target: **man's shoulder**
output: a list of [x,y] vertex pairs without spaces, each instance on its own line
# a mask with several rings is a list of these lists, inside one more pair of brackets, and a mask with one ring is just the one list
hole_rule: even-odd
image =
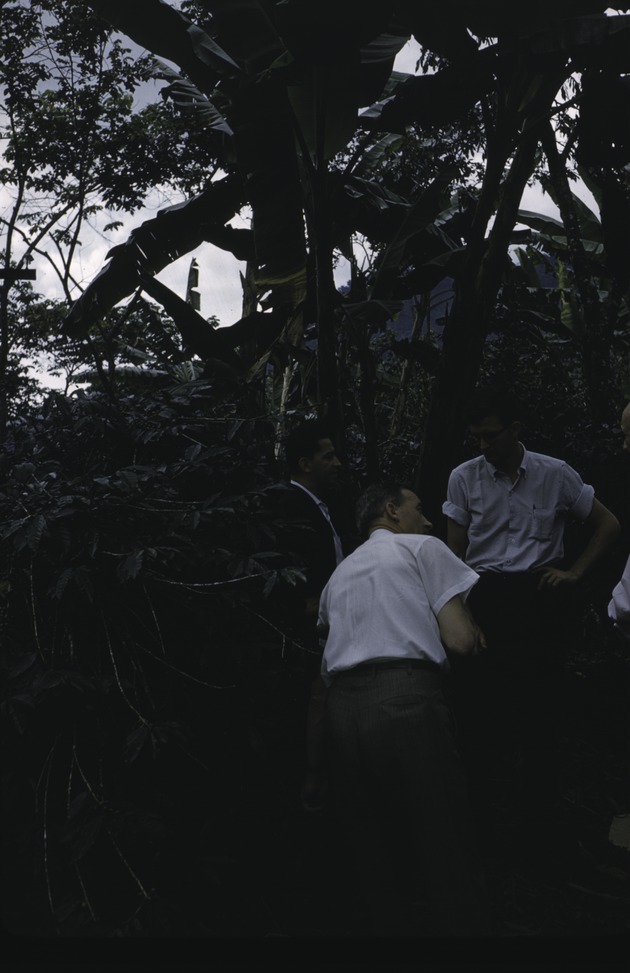
[[437,538],[430,535],[423,535],[408,533],[397,533],[383,529],[373,534],[368,540],[361,543],[338,565],[336,572],[340,577],[361,569],[361,566],[372,565],[382,566],[391,565],[387,551],[392,552],[396,548],[404,548],[411,551],[415,555],[425,544],[446,546]]
[[421,534],[401,533],[399,534],[393,534],[394,543],[412,550],[414,553],[418,553],[424,548],[426,548],[425,553],[430,552],[431,556],[434,552],[450,551],[444,541],[437,537],[431,534]]
[[296,513],[308,515],[317,511],[317,506],[314,500],[301,488],[293,484],[283,482],[274,485],[266,490],[266,495],[271,506],[281,512],[294,517]]
[[465,479],[480,470],[486,462],[483,456],[481,454],[463,462],[452,469],[450,476],[453,477],[457,476]]
[[546,454],[534,451],[527,450],[526,459],[526,464],[537,468],[555,471],[559,471],[565,468],[572,469],[565,460]]

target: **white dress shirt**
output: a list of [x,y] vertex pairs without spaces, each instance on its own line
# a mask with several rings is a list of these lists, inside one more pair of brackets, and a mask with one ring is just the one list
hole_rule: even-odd
[[336,568],[323,591],[320,600],[319,623],[330,626],[322,661],[322,677],[328,685],[334,673],[375,659],[422,659],[434,662],[446,670],[448,662],[440,637],[436,616],[448,601],[458,594],[465,599],[479,576],[453,554],[442,541],[432,536],[411,534],[397,534],[385,529],[379,529]]
[[630,556],[626,563],[621,579],[613,590],[611,599],[608,606],[608,615],[615,624],[615,628],[626,638],[630,639]]
[[332,531],[335,549],[335,555],[337,566],[343,559],[343,554],[342,543],[332,521],[327,505],[319,498],[300,483],[294,480],[290,480],[291,484],[299,488],[310,497],[317,506],[329,525]]
[[442,508],[445,515],[467,530],[468,540],[465,561],[477,571],[523,572],[535,567],[560,562],[564,553],[564,527],[569,515],[583,522],[591,512],[594,495],[593,486],[584,484],[578,473],[562,460],[526,450],[523,445],[523,455],[515,484],[481,455],[455,468],[450,475],[446,499]]

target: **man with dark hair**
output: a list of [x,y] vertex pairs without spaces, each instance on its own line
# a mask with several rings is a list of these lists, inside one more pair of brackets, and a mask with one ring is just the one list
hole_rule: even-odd
[[[383,517],[386,511],[387,503],[391,502],[400,507],[404,499],[404,491],[408,488],[404,485],[393,481],[382,481],[369,486],[358,498],[355,508],[355,517],[360,538],[363,542],[368,539],[370,525],[375,521]],[[425,532],[429,533],[432,526],[425,518]]]
[[302,634],[312,643],[314,637],[319,595],[330,575],[343,556],[343,547],[340,534],[333,520],[328,503],[335,498],[341,466],[327,426],[319,420],[308,420],[291,430],[285,442],[285,455],[290,479],[289,488],[280,499],[280,506],[286,526],[283,532],[283,544],[299,557],[305,568],[305,580],[299,592],[303,600],[302,608],[304,624]]
[[310,694],[304,701],[306,716],[306,769],[301,801],[306,810],[320,810],[327,788],[322,740],[325,688],[320,678],[321,649],[316,628],[320,593],[344,554],[341,526],[336,522],[334,507],[338,492],[338,483],[341,466],[327,425],[318,419],[305,420],[290,432],[286,439],[284,448],[289,477],[289,485],[275,491],[277,515],[280,522],[277,537],[279,547],[288,560],[302,568],[304,579],[282,590],[282,605],[279,609],[282,627],[297,646],[300,654],[300,666],[306,677],[305,693]]
[[[460,688],[460,722],[470,718],[464,737],[469,744],[471,778],[486,795],[491,780],[504,780],[514,772],[507,761],[520,761],[520,773],[514,779],[513,811],[523,824],[517,839],[519,847],[544,854],[559,838],[557,772],[553,759],[558,729],[559,686],[568,639],[575,629],[571,624],[581,581],[612,546],[620,529],[616,517],[594,497],[594,492],[565,461],[527,450],[520,440],[522,408],[515,396],[507,391],[485,388],[475,393],[464,411],[471,437],[479,445],[480,455],[456,467],[450,475],[443,511],[447,517],[447,542],[452,551],[481,576],[471,597],[470,608],[485,634],[489,647]],[[578,557],[567,565],[564,560],[564,530],[570,518],[582,523],[587,539]],[[480,808],[484,821],[491,826],[488,804]]]
[[370,537],[337,567],[321,595],[319,622],[326,639],[321,672],[328,689],[327,722],[332,781],[345,837],[354,852],[358,877],[357,891],[368,910],[368,925],[376,935],[475,935],[488,931],[484,886],[470,828],[465,779],[453,736],[452,719],[441,688],[449,656],[475,654],[483,645],[483,638],[464,603],[478,576],[451,553],[443,542],[427,535],[431,528],[415,492],[399,483],[383,483],[370,486],[357,502],[357,521],[362,534]]

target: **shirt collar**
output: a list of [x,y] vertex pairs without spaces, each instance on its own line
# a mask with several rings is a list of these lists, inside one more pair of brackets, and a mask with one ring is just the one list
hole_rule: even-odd
[[[518,469],[525,479],[527,476],[527,461],[528,453],[526,448],[523,443],[519,442],[519,444],[522,448],[523,451],[521,460]],[[489,461],[485,460],[486,464],[495,480],[498,475],[506,475]]]
[[290,480],[290,484],[297,487],[307,494],[319,507],[323,507],[327,510],[328,508],[324,501],[318,497],[307,488],[299,482],[292,479]]

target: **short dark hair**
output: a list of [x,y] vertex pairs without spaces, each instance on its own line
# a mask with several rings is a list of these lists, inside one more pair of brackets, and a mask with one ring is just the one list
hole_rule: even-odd
[[303,457],[311,458],[318,452],[320,441],[324,439],[331,439],[330,430],[324,421],[317,419],[304,421],[289,432],[284,444],[284,451],[287,464],[290,473],[299,473],[299,460]]
[[469,425],[479,424],[486,416],[496,415],[505,426],[513,422],[522,420],[524,416],[524,408],[517,396],[510,389],[499,387],[485,387],[476,390],[466,404],[464,411],[464,420]]
[[370,485],[363,492],[358,499],[355,508],[355,516],[357,527],[362,538],[367,537],[370,524],[378,518],[384,515],[386,505],[389,501],[399,505],[403,502],[403,489],[412,489],[407,484],[392,480],[383,480]]

